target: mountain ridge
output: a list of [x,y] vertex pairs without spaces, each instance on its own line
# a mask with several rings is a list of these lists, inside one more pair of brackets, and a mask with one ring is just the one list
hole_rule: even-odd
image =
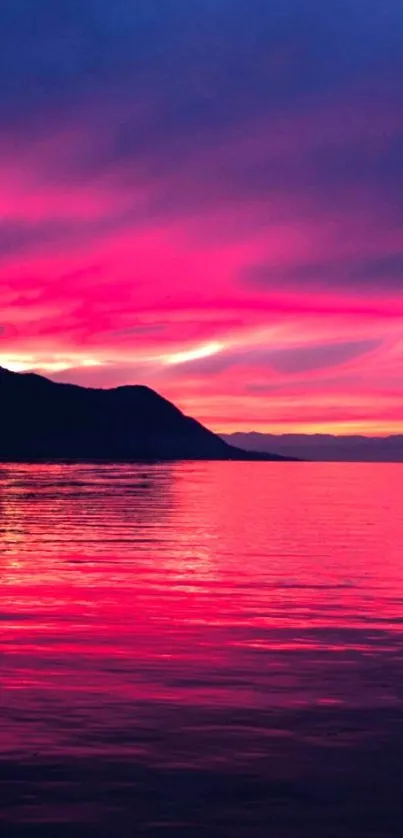
[[403,462],[403,434],[393,434],[382,437],[372,437],[359,434],[353,434],[341,436],[329,434],[274,434],[251,431],[221,434],[221,438],[231,444],[240,445],[246,449],[250,447],[263,453],[269,449],[274,453],[301,459],[323,462]]
[[33,372],[16,373],[0,367],[0,461],[41,461],[46,460],[111,461],[216,460],[256,460],[267,461],[289,459],[269,452],[244,451],[227,443],[196,420],[183,414],[178,408],[151,388],[144,385],[126,385],[112,389],[91,388],[69,383],[59,383]]

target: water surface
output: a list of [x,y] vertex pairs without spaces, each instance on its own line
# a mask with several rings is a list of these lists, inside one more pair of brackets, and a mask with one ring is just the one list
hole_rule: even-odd
[[277,463],[190,463],[151,466],[0,466],[0,724],[1,822],[5,836],[180,836],[222,838],[344,838],[401,836],[403,761],[403,467],[398,465]]

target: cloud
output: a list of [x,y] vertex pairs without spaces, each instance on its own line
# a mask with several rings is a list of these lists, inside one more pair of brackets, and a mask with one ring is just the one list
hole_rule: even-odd
[[[114,0],[36,0],[3,0],[0,40],[0,311],[2,353],[49,360],[71,356],[70,370],[59,373],[87,383],[128,383],[139,378],[160,387],[198,416],[220,419],[242,411],[236,398],[245,399],[250,416],[260,422],[264,411],[258,393],[276,384],[273,413],[291,414],[284,400],[298,379],[304,385],[306,405],[320,385],[324,400],[336,375],[341,383],[340,410],[345,409],[352,390],[362,392],[356,369],[363,358],[372,378],[372,404],[387,383],[396,388],[394,371],[401,357],[399,325],[403,314],[402,196],[403,192],[402,48],[403,6],[398,0],[324,3],[320,0],[231,0]],[[142,363],[145,357],[185,356],[194,346],[223,345],[219,354],[168,368]],[[79,362],[94,357],[101,366],[83,369]],[[247,344],[253,330],[263,335],[258,346]],[[337,414],[327,401],[329,418]]]
[[358,340],[352,341],[329,343],[314,343],[283,348],[274,346],[266,345],[256,347],[240,346],[227,349],[223,348],[219,353],[196,358],[190,358],[182,363],[174,374],[180,377],[189,374],[200,376],[210,376],[219,375],[233,368],[242,368],[255,371],[259,369],[268,372],[272,371],[286,375],[293,375],[306,372],[312,372],[327,369],[333,367],[341,368],[349,362],[362,357],[378,349],[380,345],[380,340]]
[[399,252],[372,256],[353,256],[348,259],[336,261],[308,262],[304,264],[282,265],[267,265],[263,264],[248,266],[243,272],[241,281],[253,286],[270,289],[287,285],[292,288],[311,289],[341,288],[355,292],[359,289],[370,288],[372,293],[384,294],[386,288],[397,290],[403,290],[403,254]]
[[[401,58],[400,33],[403,16],[398,0],[368,0],[365,7],[354,7],[346,0],[325,8],[320,0],[263,3],[259,0],[248,3],[205,0],[193,5],[183,0],[116,0],[113,5],[103,0],[87,0],[86,4],[60,0],[56,9],[52,0],[38,0],[34,9],[30,0],[3,0],[2,11],[0,92],[3,126],[10,125],[22,135],[25,125],[46,128],[84,104],[95,116],[105,115],[104,131],[110,147],[99,135],[92,161],[87,155],[88,166],[98,161],[135,156],[147,149],[177,146],[178,151],[217,135],[222,128],[248,121],[258,115],[279,113],[310,104],[348,88],[365,75],[376,79],[389,76]],[[109,126],[107,118],[111,111],[126,115]]]
[[271,359],[274,368],[281,373],[290,374],[323,369],[336,366],[340,367],[352,360],[363,356],[379,348],[379,340],[367,340],[365,341],[353,341],[337,344],[322,344],[277,350],[272,354]]
[[[42,223],[29,223],[22,221],[7,220],[0,223],[0,258],[32,251],[37,250],[42,250],[48,247],[56,248],[70,239],[74,236],[74,228],[66,222],[54,221],[49,219]],[[78,234],[81,226],[77,225],[76,232]]]

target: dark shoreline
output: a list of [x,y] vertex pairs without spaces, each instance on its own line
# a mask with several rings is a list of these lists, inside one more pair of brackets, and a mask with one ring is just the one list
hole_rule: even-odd
[[202,457],[182,458],[115,458],[67,457],[6,457],[0,456],[0,465],[14,465],[22,464],[31,465],[46,464],[51,465],[55,464],[66,465],[88,464],[89,465],[150,465],[201,462],[264,462],[269,463],[306,462],[301,459],[284,457],[260,456],[261,455],[254,456],[246,451],[246,456],[239,456],[223,458],[206,458]]

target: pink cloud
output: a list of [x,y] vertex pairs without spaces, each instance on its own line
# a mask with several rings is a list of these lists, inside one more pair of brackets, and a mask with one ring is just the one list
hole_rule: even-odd
[[[41,370],[58,378],[100,387],[143,381],[156,387],[186,410],[218,430],[283,427],[369,430],[396,427],[402,420],[395,369],[402,362],[403,276],[399,274],[402,220],[395,185],[395,147],[399,140],[399,116],[391,101],[363,99],[359,109],[352,93],[350,103],[336,101],[301,113],[254,119],[234,132],[232,124],[211,142],[191,144],[179,155],[174,143],[126,156],[108,146],[108,132],[96,143],[104,114],[97,110],[19,150],[7,145],[0,161],[1,192],[0,289],[0,363]],[[182,364],[166,364],[169,355],[194,350],[214,341],[221,345],[215,356]],[[349,348],[354,341],[369,346],[355,355]],[[309,353],[310,369],[298,369]],[[283,361],[291,351],[293,367]]]

